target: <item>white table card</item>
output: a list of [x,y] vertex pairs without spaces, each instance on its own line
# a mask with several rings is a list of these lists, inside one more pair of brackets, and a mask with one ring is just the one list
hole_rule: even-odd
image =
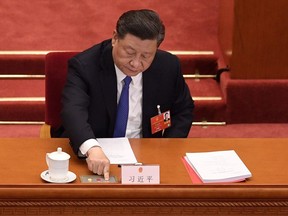
[[122,184],[160,184],[160,166],[158,165],[122,165],[121,168],[121,180]]

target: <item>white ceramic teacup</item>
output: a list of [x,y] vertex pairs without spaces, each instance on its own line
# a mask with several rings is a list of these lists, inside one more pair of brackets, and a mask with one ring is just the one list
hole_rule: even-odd
[[50,179],[54,181],[63,181],[68,178],[69,164],[70,155],[62,151],[62,148],[58,147],[56,152],[48,153],[46,155],[46,161],[48,166]]

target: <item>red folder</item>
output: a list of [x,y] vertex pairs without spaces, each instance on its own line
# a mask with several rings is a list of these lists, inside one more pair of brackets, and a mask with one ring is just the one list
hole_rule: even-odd
[[185,158],[186,157],[183,157],[181,158],[184,165],[191,179],[193,184],[203,184],[202,180],[199,177],[193,169],[188,163]]

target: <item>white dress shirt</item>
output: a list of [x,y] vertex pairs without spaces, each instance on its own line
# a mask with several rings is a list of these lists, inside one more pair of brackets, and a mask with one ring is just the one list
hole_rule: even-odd
[[[131,76],[132,80],[129,87],[129,110],[127,126],[126,131],[126,137],[131,138],[138,138],[142,137],[142,91],[143,87],[142,80],[142,72],[137,75],[132,77]],[[127,76],[115,65],[116,74],[117,78],[117,104],[118,104],[124,83],[123,79]],[[99,142],[95,139],[88,139],[81,145],[79,149],[83,155],[86,155],[87,151],[92,147],[96,146],[100,146]]]

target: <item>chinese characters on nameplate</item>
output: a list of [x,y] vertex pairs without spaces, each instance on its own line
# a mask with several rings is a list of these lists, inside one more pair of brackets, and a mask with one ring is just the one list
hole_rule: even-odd
[[121,168],[121,180],[122,184],[160,184],[160,166],[158,165],[122,165]]

